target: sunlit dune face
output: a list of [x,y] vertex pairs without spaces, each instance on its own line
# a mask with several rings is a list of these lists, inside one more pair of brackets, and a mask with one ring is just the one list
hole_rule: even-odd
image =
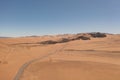
[[26,69],[24,73],[21,77],[20,80],[32,80],[30,79],[35,80],[75,80],[73,79],[78,80],[115,80],[113,79],[118,80],[120,79],[119,75],[120,73],[120,67],[117,65],[108,64],[102,63],[93,62],[79,61],[59,61],[61,62],[57,61],[59,62],[38,62],[31,65]]

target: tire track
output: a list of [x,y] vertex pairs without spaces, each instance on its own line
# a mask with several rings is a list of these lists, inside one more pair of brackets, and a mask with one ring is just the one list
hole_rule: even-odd
[[19,80],[23,73],[26,68],[32,63],[38,60],[41,60],[50,56],[54,54],[56,54],[64,49],[67,45],[67,42],[66,44],[61,47],[63,48],[59,48],[61,49],[54,51],[56,52],[50,53],[48,54],[36,59],[34,59],[22,65],[20,69],[18,71],[16,75],[13,80]]

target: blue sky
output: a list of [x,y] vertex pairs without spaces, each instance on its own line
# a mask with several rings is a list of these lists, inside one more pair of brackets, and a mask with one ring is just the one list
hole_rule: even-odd
[[58,34],[71,33],[90,32],[101,32],[116,33],[120,33],[120,0],[0,0],[0,36],[20,36],[39,35]]

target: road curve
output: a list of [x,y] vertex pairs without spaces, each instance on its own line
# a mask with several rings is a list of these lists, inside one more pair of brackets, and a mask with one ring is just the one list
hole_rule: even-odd
[[36,60],[41,60],[45,58],[50,56],[51,55],[55,54],[59,52],[65,48],[67,44],[63,45],[62,48],[59,48],[61,49],[54,51],[56,52],[50,53],[48,54],[36,59],[34,59],[22,65],[20,69],[18,71],[16,75],[13,80],[19,80],[23,73],[26,68],[33,62],[38,61]]

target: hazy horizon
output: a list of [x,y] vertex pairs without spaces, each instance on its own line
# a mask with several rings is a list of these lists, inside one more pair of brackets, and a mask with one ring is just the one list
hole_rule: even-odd
[[66,34],[80,33],[87,32],[103,32],[107,33],[120,34],[120,14],[120,1],[118,0],[43,0],[0,0],[0,36],[7,37],[13,37],[28,36],[35,35],[39,36],[44,35]]

